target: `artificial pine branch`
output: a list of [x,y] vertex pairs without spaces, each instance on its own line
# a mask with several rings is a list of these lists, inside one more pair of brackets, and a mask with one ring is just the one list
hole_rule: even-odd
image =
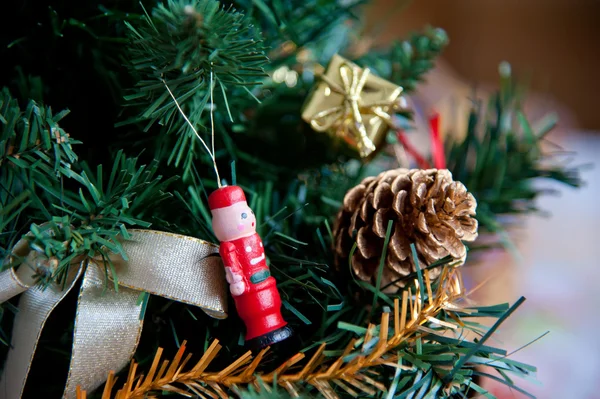
[[[41,282],[46,284],[50,281],[62,281],[66,274],[72,261],[83,256],[92,257],[100,255],[107,259],[109,254],[117,254],[127,257],[120,242],[120,238],[129,239],[127,227],[150,227],[152,211],[160,204],[172,195],[165,190],[176,177],[164,179],[158,174],[158,162],[147,165],[138,166],[136,158],[127,158],[119,151],[108,177],[103,176],[102,164],[98,166],[96,173],[91,172],[84,163],[82,172],[78,173],[70,169],[61,169],[62,174],[79,184],[79,190],[65,191],[50,185],[41,185],[40,189],[48,192],[49,197],[55,197],[54,210],[64,216],[55,216],[41,225],[32,224],[27,238],[31,247],[48,257],[58,260],[58,268],[49,276],[41,276]],[[105,267],[111,268],[110,273],[115,276],[111,262],[105,262]]]
[[[482,345],[487,337],[476,343],[451,338],[449,334],[465,326],[462,320],[466,317],[480,317],[491,313],[460,306],[459,302],[465,295],[459,271],[453,268],[445,268],[439,286],[435,290],[425,274],[425,287],[421,290],[416,279],[414,297],[410,289],[403,292],[402,301],[396,298],[394,302],[393,324],[390,328],[390,312],[383,312],[380,325],[369,324],[367,328],[344,325],[339,327],[354,330],[360,336],[349,341],[342,352],[334,356],[325,356],[325,343],[321,344],[308,360],[301,363],[305,356],[300,352],[269,373],[260,371],[260,365],[269,348],[264,349],[253,358],[250,351],[219,371],[208,371],[222,346],[215,339],[197,363],[187,368],[192,354],[186,354],[185,341],[171,361],[162,360],[162,347],[158,351],[146,376],[137,374],[137,363],[132,363],[126,381],[114,395],[115,375],[110,373],[101,399],[131,399],[152,397],[160,391],[187,396],[191,393],[204,397],[228,398],[229,390],[240,393],[249,388],[268,391],[270,385],[282,387],[292,398],[314,389],[328,399],[364,394],[374,396],[378,392],[387,392],[390,397],[398,393],[406,395],[418,390],[421,395],[452,397],[463,392],[465,385],[476,386],[470,378],[472,367],[483,359],[493,368],[504,369],[523,375],[530,374],[531,368],[515,363],[508,366],[509,361],[492,353],[497,352],[504,356],[504,351]],[[501,320],[514,310],[516,306],[500,315]],[[389,378],[386,368],[395,372]],[[471,361],[474,355],[478,361]],[[400,383],[401,374],[405,376]]]
[[0,164],[3,174],[2,178],[10,181],[14,181],[14,174],[21,171],[40,172],[49,176],[57,174],[60,166],[68,166],[76,161],[77,157],[72,148],[72,144],[80,144],[74,140],[57,123],[68,114],[68,109],[54,115],[50,107],[38,104],[30,99],[26,108],[22,111],[16,98],[12,97],[7,88],[3,88],[0,92]]
[[389,48],[377,50],[372,50],[360,56],[357,62],[376,71],[378,75],[383,76],[403,88],[405,94],[414,91],[419,83],[423,81],[427,72],[434,68],[436,59],[445,49],[449,43],[448,36],[442,28],[436,28],[429,26],[422,32],[413,32],[407,40],[393,42]]
[[366,0],[355,0],[347,1],[342,4],[335,0],[290,0],[286,1],[268,0],[258,2],[253,0],[236,0],[234,4],[252,18],[260,28],[270,51],[269,55],[272,61],[270,67],[276,66],[283,62],[300,49],[306,47],[312,47],[338,27],[340,23],[356,18],[354,11],[360,6],[365,4]]
[[44,195],[37,186],[42,182],[54,185],[59,184],[61,169],[68,168],[78,159],[71,146],[80,143],[72,139],[58,124],[68,111],[53,114],[50,108],[31,100],[23,111],[17,101],[5,87],[0,93],[0,245],[3,251],[0,256],[4,258],[6,248],[15,243],[27,220],[19,221],[19,217],[24,211],[28,215],[27,219],[33,217],[49,217],[48,204],[39,197]]
[[[138,114],[132,121],[145,121],[147,130],[157,122],[164,126],[162,134],[173,133],[178,135],[175,143],[163,142],[171,145],[168,161],[179,165],[183,163],[187,175],[190,171],[192,161],[198,156],[194,150],[197,144],[197,139],[191,128],[184,123],[165,86],[169,87],[194,126],[201,127],[200,131],[206,131],[204,116],[212,90],[220,95],[214,106],[233,121],[228,96],[253,96],[250,89],[259,84],[266,75],[263,69],[267,59],[260,34],[246,17],[232,8],[226,8],[215,0],[168,0],[166,4],[159,3],[147,17],[135,23],[127,22],[129,43],[127,48],[130,72],[137,82],[133,92],[124,98],[138,109]],[[215,82],[211,90],[211,79]]]
[[109,174],[104,175],[102,165],[98,165],[94,173],[85,163],[79,163],[71,145],[81,143],[72,139],[57,123],[69,112],[65,111],[54,115],[49,107],[30,101],[24,111],[5,88],[0,94],[0,230],[0,257],[8,259],[1,267],[6,268],[18,265],[23,261],[15,256],[9,256],[13,246],[24,233],[29,232],[26,237],[31,247],[56,262],[57,268],[50,273],[39,276],[41,284],[46,285],[52,281],[61,282],[73,259],[112,252],[126,256],[119,242],[119,237],[128,237],[126,226],[149,227],[153,209],[171,195],[165,189],[177,176],[165,180],[157,175],[158,163],[154,162],[148,166],[138,166],[136,158],[126,158],[122,151],[118,153]]
[[[21,261],[9,257],[12,248],[24,233],[29,229],[29,224],[34,220],[47,220],[51,218],[48,197],[38,186],[42,182],[52,185],[58,185],[61,177],[60,168],[69,168],[78,159],[71,146],[80,142],[72,139],[58,124],[69,111],[64,111],[54,114],[51,108],[30,100],[24,110],[6,87],[0,91],[0,259],[4,260],[0,266],[0,271],[12,267]],[[4,314],[8,311],[16,314],[16,308],[7,302],[0,305],[0,322],[4,321]],[[9,345],[8,336],[0,326],[0,344]]]
[[391,80],[404,88],[405,92],[410,92],[414,90],[425,74],[427,72],[434,67],[434,60],[438,57],[448,44],[448,37],[445,31],[440,28],[427,27],[423,33],[419,34],[414,34],[407,40],[394,43],[391,48],[389,54],[389,60],[391,64]]
[[478,219],[485,228],[492,231],[499,231],[503,227],[497,220],[497,215],[506,214],[531,213],[536,211],[535,198],[549,191],[533,184],[534,180],[547,179],[562,183],[572,187],[578,187],[582,185],[579,168],[570,166],[565,162],[561,162],[560,157],[565,158],[565,151],[555,149],[548,151],[545,147],[547,134],[555,127],[557,121],[555,115],[549,115],[535,124],[530,122],[524,114],[522,91],[510,74],[510,65],[504,64],[500,67],[502,75],[500,90],[492,95],[485,106],[475,102],[468,116],[468,125],[466,134],[460,139],[454,139],[455,131],[447,135],[447,153],[448,167],[456,179],[462,181],[478,200]]

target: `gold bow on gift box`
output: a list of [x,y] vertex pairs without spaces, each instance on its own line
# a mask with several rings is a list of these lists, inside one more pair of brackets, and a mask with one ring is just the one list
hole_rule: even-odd
[[216,245],[191,237],[151,230],[129,230],[131,238],[121,242],[128,258],[110,257],[118,277],[117,281],[106,281],[102,258],[82,259],[72,262],[64,284],[53,283],[44,289],[37,287],[31,271],[48,262],[44,255],[29,247],[28,240],[22,239],[13,250],[11,256],[24,260],[17,270],[12,268],[0,273],[0,303],[22,293],[19,303],[19,311],[15,317],[11,345],[0,382],[0,398],[17,399],[21,397],[42,330],[51,312],[80,280],[81,284],[75,317],[71,361],[64,394],[65,399],[75,399],[77,385],[89,393],[105,382],[109,371],[118,371],[130,362],[141,336],[144,307],[139,299],[142,292],[161,296],[199,307],[211,317],[226,318],[227,292],[223,269]]
[[361,158],[366,158],[372,155],[383,143],[388,130],[393,127],[392,118],[393,113],[406,109],[405,99],[401,96],[403,88],[376,76],[371,74],[369,68],[362,68],[338,55],[334,55],[325,73],[312,92],[303,108],[302,117],[315,130],[319,132],[328,132],[332,135],[343,139],[352,149],[357,150]]

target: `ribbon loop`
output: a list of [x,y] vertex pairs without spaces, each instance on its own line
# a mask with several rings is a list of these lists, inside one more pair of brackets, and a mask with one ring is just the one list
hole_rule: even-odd
[[130,260],[119,258],[112,261],[117,272],[119,285],[200,307],[204,310],[211,312],[211,317],[226,318],[226,311],[225,306],[227,299],[224,287],[225,275],[218,252],[218,247],[214,244],[194,238],[181,235],[149,230],[130,230],[131,239],[121,242]]
[[51,285],[45,289],[28,289],[36,284],[29,264],[36,266],[38,253],[30,249],[26,240],[21,240],[13,250],[14,255],[26,259],[16,271],[12,268],[0,274],[0,303],[24,291],[19,304],[19,311],[15,318],[12,337],[12,347],[8,354],[0,385],[4,399],[19,399],[22,394],[33,357],[44,325],[51,312],[83,276],[77,307],[70,369],[63,398],[75,399],[77,385],[89,392],[101,385],[110,370],[118,371],[128,363],[136,350],[142,330],[142,307],[137,302],[140,290],[199,307],[213,318],[226,318],[227,292],[223,269],[216,245],[197,239],[180,235],[150,230],[129,230],[132,239],[121,242],[129,259],[113,256],[110,261],[115,268],[119,287],[115,289],[113,282],[106,280],[102,260],[96,259],[72,265],[64,287]]
[[67,278],[64,288],[55,284],[50,286],[43,290],[39,289],[28,289],[21,297],[19,301],[19,310],[14,319],[11,347],[8,353],[0,385],[0,392],[5,393],[4,399],[17,399],[21,397],[37,345],[45,323],[53,310],[72,289],[82,273],[84,267],[72,267]]
[[[11,268],[0,273],[0,304],[15,296],[20,294],[35,285],[36,280],[33,276],[33,270],[26,264],[24,264],[18,269]],[[35,252],[30,250],[27,240],[21,239],[15,246],[12,251],[10,256],[5,261],[5,263],[13,263],[16,258],[31,258]]]
[[138,345],[142,330],[141,303],[138,304],[139,291],[123,287],[116,291],[113,284],[106,284],[104,270],[93,262],[89,262],[84,275],[79,295],[73,338],[73,346],[68,377],[65,385],[64,398],[75,398],[77,385],[90,392],[100,386],[106,379],[106,370],[120,370],[128,364]]

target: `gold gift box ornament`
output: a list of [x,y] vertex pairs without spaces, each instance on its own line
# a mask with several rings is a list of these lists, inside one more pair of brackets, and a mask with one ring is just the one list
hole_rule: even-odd
[[326,70],[314,88],[303,107],[302,117],[316,132],[327,132],[331,135],[342,139],[363,158],[367,158],[373,155],[382,145],[390,128],[393,128],[392,115],[396,112],[406,109],[406,100],[401,96],[403,88],[370,73],[369,68],[361,68],[355,64],[336,54],[330,62]]

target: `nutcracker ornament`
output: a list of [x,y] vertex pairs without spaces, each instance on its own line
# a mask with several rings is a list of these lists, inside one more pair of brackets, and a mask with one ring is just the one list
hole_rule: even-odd
[[274,344],[291,336],[291,331],[281,314],[281,301],[275,280],[271,275],[266,263],[264,250],[261,238],[256,232],[256,219],[253,212],[248,206],[243,190],[238,186],[224,186],[213,192],[209,197],[209,205],[213,217],[212,224],[214,233],[221,243],[219,250],[225,268],[227,281],[239,315],[246,325],[246,341],[249,346],[257,349]]
[[[214,139],[213,106],[211,106],[211,150],[186,116],[164,79],[164,85],[182,116],[200,141],[212,160],[219,188],[209,196],[209,205],[213,218],[212,222],[213,230],[220,243],[219,251],[225,268],[227,281],[239,315],[246,325],[246,344],[252,349],[258,350],[284,340],[292,335],[292,331],[281,315],[281,300],[276,285],[276,280],[270,275],[261,238],[256,232],[256,219],[253,212],[248,206],[243,190],[238,186],[222,186],[219,175],[214,153]],[[213,73],[211,69],[210,76],[210,99],[212,104]]]

